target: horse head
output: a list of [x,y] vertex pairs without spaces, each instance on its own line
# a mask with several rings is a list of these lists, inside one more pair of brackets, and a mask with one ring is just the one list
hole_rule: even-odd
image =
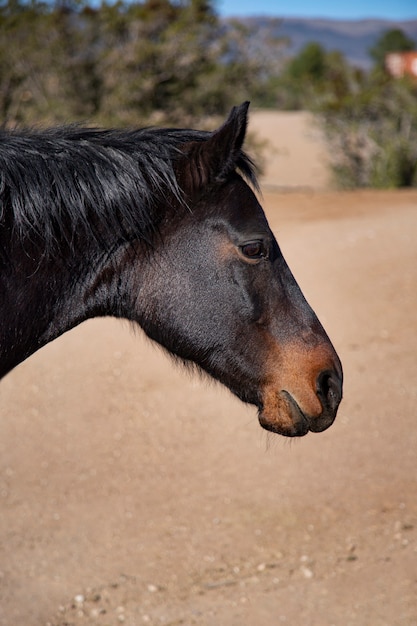
[[251,162],[242,150],[246,132],[248,103],[233,109],[228,119],[217,131],[202,139],[185,143],[175,164],[178,180],[187,200],[185,210],[172,214],[161,229],[161,246],[157,247],[142,279],[136,302],[139,311],[145,302],[145,314],[138,315],[140,323],[147,333],[184,361],[193,363],[224,384],[242,400],[258,407],[260,424],[268,430],[288,436],[298,436],[323,430],[332,424],[342,397],[342,369],[340,361],[325,331],[304,297],[283,256],[255,194],[245,180],[255,181]]

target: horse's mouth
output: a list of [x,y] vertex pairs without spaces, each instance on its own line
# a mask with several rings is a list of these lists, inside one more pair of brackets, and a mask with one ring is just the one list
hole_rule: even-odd
[[304,413],[297,402],[291,394],[283,389],[278,395],[278,400],[275,405],[275,410],[272,415],[262,406],[259,407],[259,421],[261,426],[266,430],[288,437],[301,437],[306,435],[309,431],[314,432],[321,432],[330,426],[333,421],[334,417],[331,418],[323,413],[321,416],[312,418]]

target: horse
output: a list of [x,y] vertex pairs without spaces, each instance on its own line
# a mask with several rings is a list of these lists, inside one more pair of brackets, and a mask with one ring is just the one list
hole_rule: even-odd
[[226,386],[239,399],[256,407],[261,427],[290,438],[324,430],[333,423],[342,395],[342,366],[332,343],[303,295],[282,254],[260,204],[255,164],[243,148],[248,120],[248,101],[233,108],[225,122],[215,131],[166,128],[106,129],[73,125],[47,129],[0,129],[0,378],[40,348],[87,319],[102,315],[124,318],[139,325],[148,336],[181,362],[198,369]]

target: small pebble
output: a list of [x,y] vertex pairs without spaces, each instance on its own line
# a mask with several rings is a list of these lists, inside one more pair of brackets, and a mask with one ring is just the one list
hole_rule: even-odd
[[305,578],[310,579],[314,576],[313,571],[310,569],[304,566],[300,568]]

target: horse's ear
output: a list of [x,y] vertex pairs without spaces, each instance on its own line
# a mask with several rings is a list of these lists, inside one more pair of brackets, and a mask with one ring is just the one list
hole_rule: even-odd
[[246,133],[249,102],[244,102],[239,106],[233,107],[227,119],[222,126],[202,141],[196,141],[185,144],[182,149],[185,158],[181,160],[180,184],[185,192],[192,195],[200,191],[207,184],[224,181],[235,169],[240,156]]

